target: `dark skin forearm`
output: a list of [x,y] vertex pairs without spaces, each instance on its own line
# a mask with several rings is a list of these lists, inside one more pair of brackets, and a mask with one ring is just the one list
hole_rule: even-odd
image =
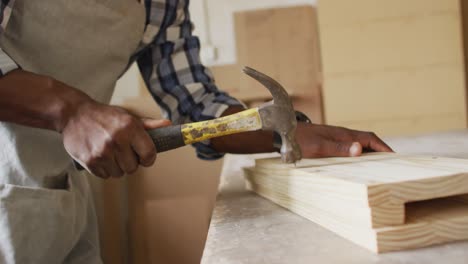
[[46,76],[42,76],[21,70],[15,70],[0,78],[0,121],[9,122],[31,127],[52,130],[61,133],[64,146],[68,154],[94,175],[104,178],[121,176],[127,173],[132,173],[140,166],[150,166],[154,163],[156,156],[156,149],[146,130],[169,125],[169,121],[163,120],[142,119],[131,114],[124,109],[99,103],[77,89]]
[[20,70],[15,70],[0,78],[0,121],[10,122],[26,126],[45,129],[54,130],[60,132],[64,126],[63,122],[80,103],[90,99],[87,95],[75,89],[62,84],[49,77],[42,76]]
[[[273,132],[269,131],[255,131],[251,132],[248,132],[230,135],[222,137],[211,139],[211,143],[214,149],[219,152],[224,153],[242,154],[265,153],[274,152],[275,150],[273,146]],[[242,106],[238,106],[228,108],[222,116],[230,115],[245,110]]]
[[[353,130],[341,127],[337,127],[325,125],[298,123],[296,133],[296,139],[301,148],[303,157],[306,158],[359,156],[364,152],[390,152],[393,150],[373,133]],[[276,151],[273,147],[273,133],[268,131],[257,131],[238,134],[212,139],[212,144],[215,150],[224,153],[246,154],[275,152]],[[242,107],[232,107],[224,112],[223,116],[229,115],[244,110]]]

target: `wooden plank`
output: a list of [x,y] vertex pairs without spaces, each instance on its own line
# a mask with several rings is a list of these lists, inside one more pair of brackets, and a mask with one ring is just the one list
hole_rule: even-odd
[[296,95],[319,96],[319,90],[317,86],[319,84],[318,75],[320,71],[320,61],[317,19],[316,8],[310,7],[297,7],[281,9],[276,9],[274,13],[274,36],[276,64],[275,66],[277,71],[279,80],[290,89],[294,91]]
[[386,0],[355,0],[351,1],[335,0],[319,0],[320,15],[324,15],[320,22],[327,26],[334,26],[356,24],[367,22],[377,22],[404,18],[409,19],[416,17],[438,14],[442,14],[459,10],[459,0],[394,0],[390,1]]
[[211,70],[215,79],[215,83],[219,86],[219,88],[226,92],[233,94],[239,93],[241,85],[242,71],[242,66],[235,64],[230,64],[228,65],[223,65],[210,67]]
[[[278,79],[278,75],[276,69],[274,38],[272,32],[274,32],[273,13],[274,12],[271,8],[266,10],[253,11],[234,13],[234,20],[236,36],[237,54],[238,64],[253,67],[267,74],[273,78]],[[247,94],[253,97],[263,97],[268,94],[261,85],[254,81],[247,78],[241,78],[241,85],[240,89],[242,93]]]
[[403,118],[392,117],[387,119],[359,120],[354,120],[335,122],[337,124],[354,129],[372,131],[380,135],[401,135],[402,131],[407,135],[419,135],[428,131],[443,131],[458,130],[465,127],[463,125],[466,116],[462,113],[447,113],[445,114],[429,114],[418,116],[403,117]]
[[408,21],[403,19],[386,21],[385,22],[353,25],[348,25],[336,28],[321,27],[322,39],[322,46],[325,51],[332,50],[335,52],[323,52],[323,59],[326,63],[324,69],[324,74],[355,72],[374,72],[389,69],[397,69],[430,65],[460,65],[463,60],[460,18],[459,13],[455,11],[447,14],[416,18]]
[[[460,115],[463,119],[466,113],[464,95],[464,73],[460,67],[437,67],[417,68],[410,71],[389,71],[364,74],[355,74],[335,76],[329,76],[326,82],[326,93],[324,99],[327,111],[327,120],[331,123],[340,124],[351,121],[367,121],[372,120],[381,121],[391,119],[403,119],[427,115],[435,117],[441,114]],[[466,123],[461,121],[458,128],[464,128]],[[365,94],[365,98],[357,97],[357,95]],[[453,87],[451,89],[440,87]]]
[[409,222],[402,226],[377,229],[377,247],[380,252],[392,251],[416,248],[455,241],[468,239],[468,207],[467,203],[455,202],[452,200],[441,199],[428,202],[424,202],[413,204],[407,209]]
[[[300,7],[279,8],[239,12],[234,14],[237,43],[238,64],[251,66],[266,73],[280,82],[291,94],[315,96],[319,94],[319,85],[320,60],[316,9],[310,6],[298,6]],[[259,87],[258,83],[248,78],[242,78],[241,83],[241,91],[250,94],[264,93],[264,89]]]
[[[376,0],[359,0],[355,1],[337,0],[319,0],[319,20],[324,78],[323,88],[325,120],[331,124],[375,131],[382,135],[397,135],[446,130],[448,126],[452,128],[467,128],[467,111],[465,73],[463,57],[461,17],[459,0],[442,1],[438,0],[398,0],[394,1]],[[429,121],[434,116],[434,122]]]
[[257,160],[255,168],[245,169],[248,185],[252,190],[269,199],[375,252],[382,252],[413,248],[463,239],[468,239],[468,228],[462,225],[468,221],[468,204],[464,195],[468,194],[468,161],[459,159],[391,154],[372,154],[356,158],[342,158],[303,160],[295,165],[283,165],[279,159]]
[[283,85],[293,99],[295,108],[305,113],[316,123],[323,123],[323,107],[321,85],[321,69],[316,9],[310,6],[297,6],[299,7],[278,8],[239,12],[234,14],[236,38],[237,54],[238,59],[236,64],[215,66],[211,67],[218,86],[232,95],[248,104],[271,100],[271,94],[258,82],[241,73],[243,66],[251,66],[273,77]]

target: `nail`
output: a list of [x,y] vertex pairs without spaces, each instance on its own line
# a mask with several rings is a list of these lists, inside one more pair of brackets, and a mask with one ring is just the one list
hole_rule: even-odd
[[354,142],[351,146],[349,150],[350,156],[352,157],[356,157],[360,155],[361,153],[362,148],[361,147],[360,143],[356,142]]

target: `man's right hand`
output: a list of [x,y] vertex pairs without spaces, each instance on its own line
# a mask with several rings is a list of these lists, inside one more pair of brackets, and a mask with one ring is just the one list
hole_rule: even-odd
[[126,173],[133,173],[139,165],[148,166],[154,164],[156,153],[154,144],[145,130],[169,125],[171,121],[161,120],[141,119],[132,115],[122,108],[100,104],[81,91],[52,78],[17,69],[8,73],[0,78],[0,121],[10,122],[26,126],[57,131],[63,134],[63,141],[66,149],[73,158],[89,171],[97,176],[104,178],[121,176]]
[[118,177],[135,172],[140,165],[146,167],[150,166],[155,162],[156,156],[156,150],[152,140],[145,129],[153,129],[170,125],[170,121],[166,120],[142,119],[135,117],[122,108],[118,107],[105,105],[92,101],[87,101],[79,104],[74,112],[67,117],[62,130],[64,145],[66,150],[73,158],[90,172],[95,175],[102,178]]

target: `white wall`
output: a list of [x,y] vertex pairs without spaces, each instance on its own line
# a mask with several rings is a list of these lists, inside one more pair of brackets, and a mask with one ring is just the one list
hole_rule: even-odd
[[[231,64],[236,62],[235,42],[235,38],[233,20],[233,13],[237,11],[241,11],[266,8],[299,5],[315,5],[318,0],[192,0],[190,9],[193,23],[195,24],[195,32],[200,38],[203,46],[205,47],[202,51],[202,58],[207,65]],[[214,49],[216,49],[216,56],[213,56]]]

